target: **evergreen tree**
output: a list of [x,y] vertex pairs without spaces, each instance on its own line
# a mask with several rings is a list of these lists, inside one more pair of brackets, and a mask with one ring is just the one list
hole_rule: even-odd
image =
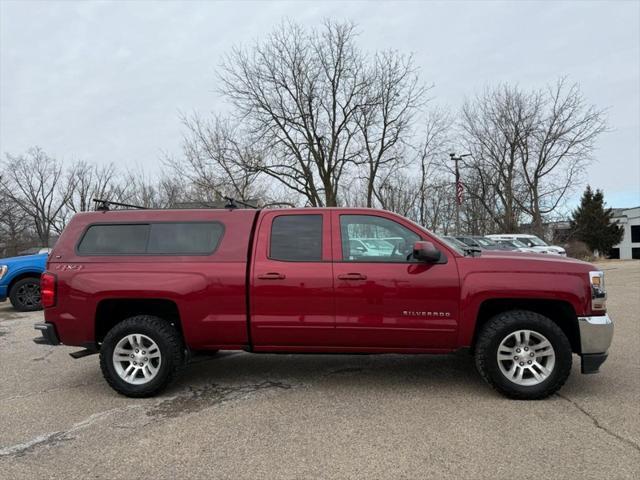
[[623,228],[616,223],[612,223],[613,211],[611,208],[605,208],[603,192],[600,190],[593,191],[588,185],[581,199],[580,206],[573,211],[571,223],[571,237],[585,243],[592,251],[596,251],[601,255],[606,255],[614,245],[618,244],[622,239],[624,233]]

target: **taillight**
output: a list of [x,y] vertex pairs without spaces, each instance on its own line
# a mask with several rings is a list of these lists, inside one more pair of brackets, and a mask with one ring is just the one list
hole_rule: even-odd
[[604,273],[601,271],[590,271],[589,275],[591,287],[591,303],[593,311],[606,311],[606,304],[607,296],[604,281]]
[[51,307],[55,306],[56,300],[56,275],[46,272],[41,275],[40,286],[41,303],[44,308]]

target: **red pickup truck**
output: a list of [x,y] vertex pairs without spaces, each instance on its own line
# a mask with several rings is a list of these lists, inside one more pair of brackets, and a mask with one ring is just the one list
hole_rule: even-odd
[[473,354],[481,376],[499,392],[513,398],[537,400],[558,391],[570,374],[573,352],[581,357],[582,373],[594,373],[605,360],[614,329],[607,313],[603,273],[591,264],[556,256],[526,253],[460,250],[407,219],[386,211],[354,208],[172,210],[120,210],[75,214],[51,253],[40,283],[45,322],[34,327],[42,332],[36,343],[82,346],[84,350],[71,354],[76,358],[98,352],[104,377],[117,392],[134,397],[151,396],[165,387],[193,352],[224,349],[254,352],[375,353],[446,353],[465,348]]

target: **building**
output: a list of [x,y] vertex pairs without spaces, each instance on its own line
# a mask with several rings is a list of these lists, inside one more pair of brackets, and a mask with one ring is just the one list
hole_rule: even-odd
[[626,209],[618,208],[613,209],[614,215],[612,221],[617,221],[620,226],[624,228],[624,234],[621,242],[613,247],[610,253],[610,258],[629,259],[640,259],[640,206]]

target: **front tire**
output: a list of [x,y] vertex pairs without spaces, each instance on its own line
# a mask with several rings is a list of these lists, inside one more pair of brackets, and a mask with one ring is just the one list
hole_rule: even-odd
[[22,312],[28,312],[41,310],[40,283],[39,278],[29,277],[17,281],[11,288],[9,295],[10,301],[15,310]]
[[108,384],[119,393],[126,396],[137,398],[153,396],[163,390],[173,379],[184,362],[182,340],[176,329],[166,321],[155,316],[139,315],[127,319],[115,325],[106,335],[100,350],[100,364],[103,375]]
[[558,391],[565,383],[571,371],[572,361],[572,352],[570,343],[563,331],[550,319],[535,312],[520,310],[499,313],[484,325],[478,337],[475,352],[476,366],[482,377],[496,390],[509,398],[527,400],[543,399]]

